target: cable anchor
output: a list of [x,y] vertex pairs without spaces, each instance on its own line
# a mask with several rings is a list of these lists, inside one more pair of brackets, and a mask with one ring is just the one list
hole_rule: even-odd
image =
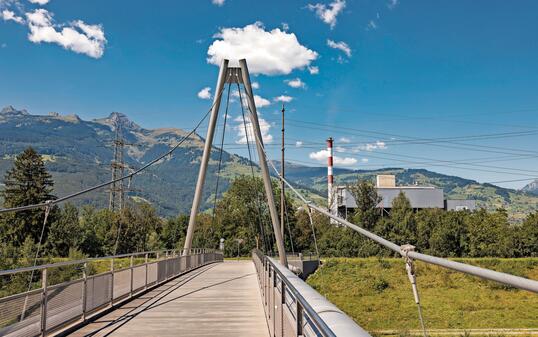
[[421,327],[423,332],[423,336],[426,337],[428,336],[425,326],[423,317],[422,312],[416,279],[416,271],[414,261],[409,255],[409,252],[415,252],[415,246],[408,244],[400,246],[402,257],[405,259],[407,275],[412,287],[415,302],[417,305],[419,319]]

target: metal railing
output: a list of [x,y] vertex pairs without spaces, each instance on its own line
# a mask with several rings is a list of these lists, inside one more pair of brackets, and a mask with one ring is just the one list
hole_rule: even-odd
[[[0,277],[13,277],[23,273],[35,273],[41,283],[40,288],[0,298],[0,336],[44,336],[57,332],[70,325],[83,323],[92,317],[172,278],[196,268],[215,262],[221,262],[223,257],[221,252],[205,249],[191,249],[187,255],[175,250],[143,252],[55,263],[0,271]],[[60,280],[54,285],[55,271],[67,268],[73,275],[66,281]],[[90,263],[109,263],[108,271],[91,275]]]
[[264,255],[259,251],[255,250],[252,255],[258,277],[265,313],[271,336],[281,337],[296,336],[350,336],[369,337],[370,335],[345,314],[289,270],[273,259]]

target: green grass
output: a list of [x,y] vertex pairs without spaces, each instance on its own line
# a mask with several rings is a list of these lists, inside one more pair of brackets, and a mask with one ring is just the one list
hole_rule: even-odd
[[[389,330],[401,331],[419,329],[417,308],[414,302],[410,283],[406,275],[404,261],[400,259],[358,258],[330,258],[325,260],[323,266],[306,280],[310,285],[349,315],[364,328],[370,331]],[[438,267],[417,262],[417,280],[426,324],[429,329],[514,328],[538,328],[538,294],[515,289]],[[454,260],[534,279],[538,279],[538,258],[514,259],[456,259]]]

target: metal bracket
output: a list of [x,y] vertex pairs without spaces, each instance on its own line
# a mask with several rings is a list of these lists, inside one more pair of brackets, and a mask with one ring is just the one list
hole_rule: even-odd
[[423,333],[423,336],[426,337],[428,336],[426,330],[422,314],[422,310],[420,302],[420,299],[416,282],[416,271],[414,261],[410,256],[409,258],[409,252],[415,251],[415,246],[408,244],[400,246],[401,254],[405,260],[406,265],[406,269],[409,280],[411,284],[415,302],[417,306],[418,310],[419,319]]
[[242,76],[242,72],[240,67],[228,67],[225,79],[225,83],[236,83],[241,84],[243,83]]

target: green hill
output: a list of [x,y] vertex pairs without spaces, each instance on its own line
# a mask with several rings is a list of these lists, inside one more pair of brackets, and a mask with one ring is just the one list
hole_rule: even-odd
[[[323,266],[307,279],[308,283],[351,317],[364,328],[379,335],[382,331],[393,330],[395,335],[407,335],[405,331],[420,329],[416,306],[409,281],[405,269],[405,262],[401,259],[359,258],[331,258],[325,260]],[[483,280],[439,267],[417,262],[417,280],[426,326],[429,330],[442,329],[463,329],[538,328],[538,302],[535,294],[527,291],[513,289],[490,281]],[[486,259],[455,259],[463,262],[538,280],[538,258],[514,259]],[[463,333],[455,333],[452,335],[463,335]]]

